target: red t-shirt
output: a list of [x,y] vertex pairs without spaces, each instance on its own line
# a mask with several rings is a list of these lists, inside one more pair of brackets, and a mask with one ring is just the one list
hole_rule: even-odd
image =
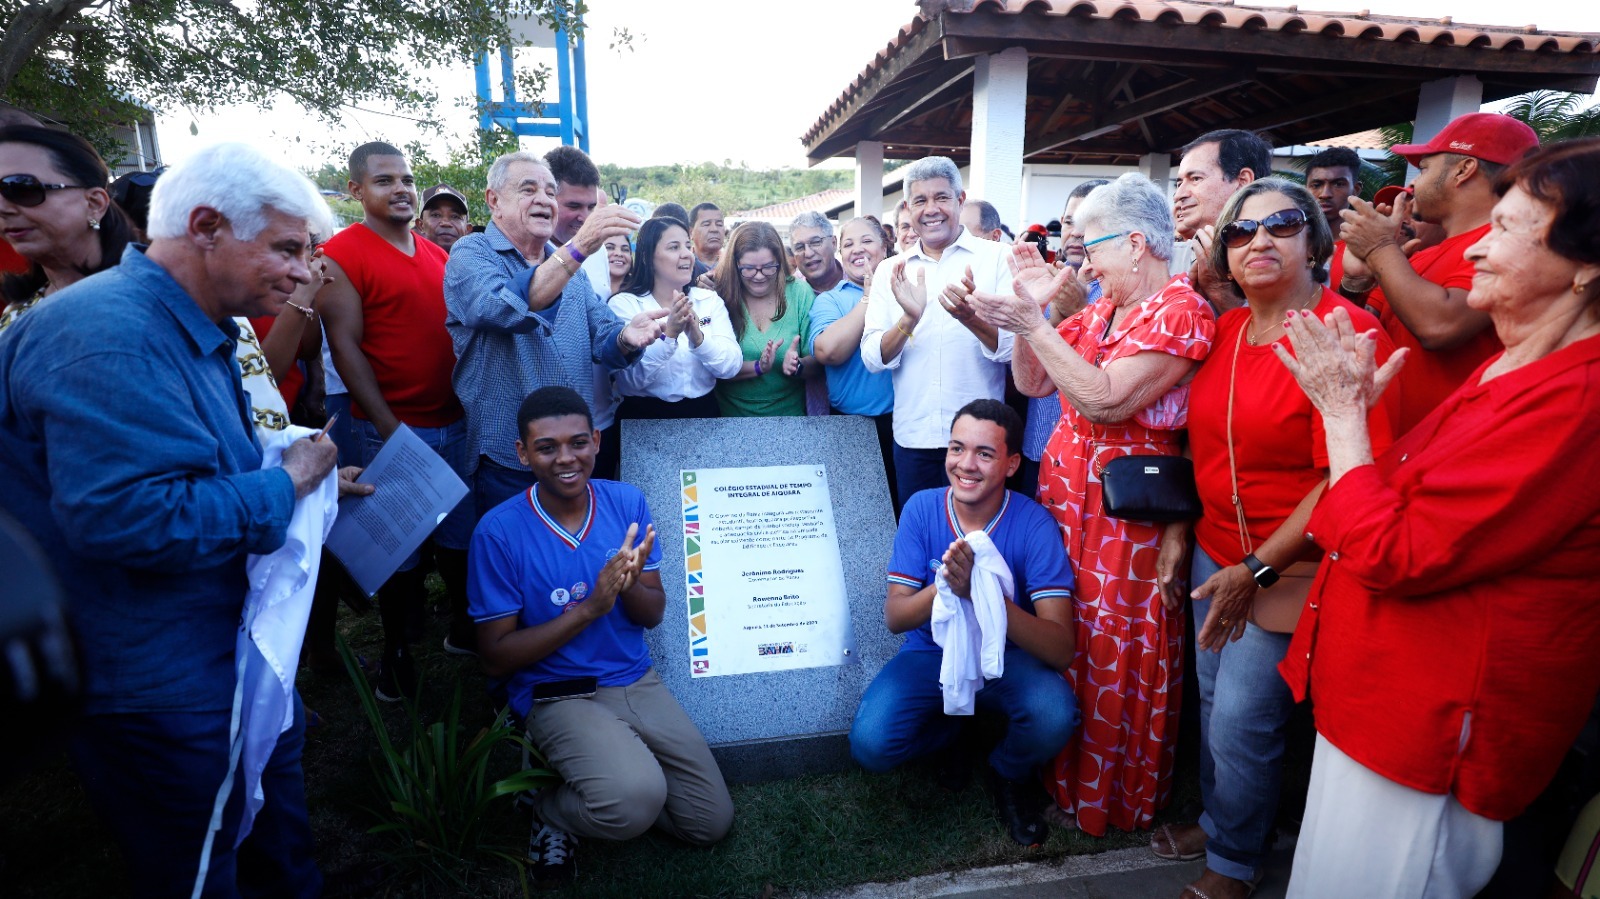
[[1329,264],[1329,278],[1328,282],[1330,289],[1337,291],[1341,284],[1343,276],[1343,257],[1346,247],[1346,242],[1339,240],[1334,242],[1334,248]]
[[[1259,547],[1289,516],[1309,492],[1326,476],[1328,461],[1322,418],[1269,344],[1252,346],[1239,338],[1251,319],[1247,307],[1227,311],[1218,321],[1212,351],[1190,384],[1188,427],[1198,489],[1204,515],[1195,525],[1195,539],[1208,555],[1225,566],[1239,563],[1244,557],[1232,495],[1226,428],[1230,380],[1236,343],[1238,347],[1233,420],[1233,445],[1237,462],[1239,490],[1253,547]],[[1377,359],[1381,364],[1394,349],[1375,318],[1326,288],[1313,312],[1321,319],[1339,305],[1347,309],[1357,330],[1379,329]],[[1382,452],[1391,442],[1395,390],[1387,390],[1368,418],[1374,452]],[[1276,341],[1288,346],[1286,336]]]
[[1306,529],[1327,555],[1280,671],[1298,699],[1313,695],[1318,732],[1361,765],[1397,783],[1432,794],[1451,794],[1471,812],[1500,821],[1519,815],[1549,782],[1588,717],[1600,683],[1595,647],[1600,644],[1600,452],[1600,337],[1590,337],[1484,383],[1478,370],[1437,411],[1368,464],[1351,470],[1323,496]]
[[[272,373],[287,407],[292,411],[299,394],[305,383],[306,377],[298,364],[292,364],[286,372],[273,371]],[[274,316],[249,317],[251,325],[257,336],[258,341],[264,346],[269,332],[278,319]],[[303,314],[294,310],[285,308],[284,314],[297,315]]]
[[[1481,332],[1462,344],[1449,350],[1433,351],[1424,349],[1391,308],[1381,288],[1377,288],[1368,296],[1367,305],[1377,315],[1397,348],[1410,348],[1410,353],[1395,381],[1400,390],[1397,435],[1406,433],[1465,382],[1466,378],[1484,362],[1503,348],[1492,326],[1486,326]],[[1448,239],[1433,247],[1418,252],[1409,259],[1413,269],[1426,280],[1449,289],[1471,289],[1475,265],[1464,257],[1464,252],[1487,233],[1490,226],[1486,225]]]
[[24,274],[30,267],[29,261],[18,253],[7,241],[0,240],[0,274]]
[[[426,239],[415,239],[415,253],[409,257],[359,222],[341,231],[322,246],[325,254],[339,265],[362,300],[363,324],[362,351],[371,366],[381,394],[395,416],[403,423],[416,427],[441,427],[462,419],[463,410],[452,388],[452,376],[455,360],[452,342],[445,327],[446,311],[443,289],[444,268],[448,257],[444,250]],[[369,418],[354,401],[351,409],[358,418]]]

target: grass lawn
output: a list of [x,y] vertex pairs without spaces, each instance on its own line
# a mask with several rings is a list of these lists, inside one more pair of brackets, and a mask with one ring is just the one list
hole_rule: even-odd
[[[693,849],[654,833],[625,844],[586,842],[578,849],[579,880],[570,894],[587,897],[750,897],[832,889],[869,881],[895,880],[942,871],[1022,861],[1039,861],[1146,844],[1147,835],[1115,833],[1101,840],[1056,831],[1042,849],[1024,850],[1003,834],[980,777],[958,794],[934,786],[923,771],[913,768],[881,777],[857,771],[732,788],[737,817],[730,837],[712,849]],[[10,897],[125,896],[120,854],[90,811],[71,768],[59,756],[22,780],[0,788],[0,894]],[[308,801],[320,865],[325,874],[365,872],[383,863],[392,844],[371,833],[375,795],[369,759],[376,745],[352,686],[344,675],[315,676],[302,672],[300,687],[306,703],[323,721],[308,733],[305,761]],[[430,715],[443,707],[458,680],[468,698],[466,721],[473,731],[493,718],[475,662],[442,653],[445,619],[430,615],[417,659],[424,678],[423,711]],[[464,885],[448,886],[414,871],[400,871],[380,886],[359,895],[509,897],[522,895],[519,879],[507,862],[497,861],[463,873]],[[339,629],[354,651],[375,662],[382,650],[376,610],[359,617],[342,608]],[[491,812],[491,829],[507,849],[520,854],[528,839],[529,817],[507,800]],[[516,769],[520,759],[508,748],[493,762],[500,775]],[[400,707],[384,706],[393,734],[399,735],[406,719]],[[1193,777],[1185,777],[1175,807],[1194,794]]]

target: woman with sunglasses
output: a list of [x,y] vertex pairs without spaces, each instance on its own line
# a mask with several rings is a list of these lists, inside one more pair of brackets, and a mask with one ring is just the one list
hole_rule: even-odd
[[713,275],[743,353],[744,364],[733,378],[719,382],[715,392],[724,417],[806,415],[805,380],[817,377],[822,367],[811,357],[805,338],[810,328],[810,312],[816,296],[805,280],[794,276],[781,238],[774,227],[764,222],[744,222],[734,230]]
[[[1271,843],[1281,784],[1286,727],[1295,701],[1279,673],[1309,581],[1289,567],[1320,555],[1304,532],[1313,507],[1326,486],[1329,461],[1321,417],[1278,358],[1273,346],[1286,343],[1286,316],[1308,312],[1320,319],[1342,308],[1360,331],[1377,328],[1380,364],[1393,349],[1375,318],[1336,294],[1322,281],[1334,241],[1315,197],[1301,185],[1266,177],[1243,187],[1230,198],[1219,217],[1210,263],[1238,286],[1249,304],[1221,315],[1213,351],[1190,384],[1188,429],[1203,517],[1193,524],[1194,548],[1187,593],[1180,568],[1188,549],[1188,523],[1168,526],[1157,567],[1166,603],[1176,610],[1188,595],[1198,627],[1196,664],[1201,702],[1201,792],[1205,813],[1198,824],[1162,828],[1152,846],[1162,857],[1206,857],[1206,872],[1183,893],[1184,899],[1239,899],[1253,892]],[[1371,410],[1370,426],[1376,448],[1389,445],[1395,395],[1392,391]]]
[[[1014,380],[1022,393],[1036,397],[1059,392],[1062,414],[1041,457],[1038,497],[1059,524],[1080,586],[1073,598],[1078,652],[1066,674],[1085,718],[1080,731],[1045,772],[1054,805],[1045,814],[1056,825],[1103,837],[1108,827],[1129,830],[1151,827],[1154,815],[1170,801],[1178,730],[1184,615],[1163,605],[1153,569],[1163,529],[1157,522],[1112,518],[1105,509],[1102,481],[1106,464],[1122,456],[1178,456],[1190,379],[1211,348],[1215,322],[1211,308],[1183,276],[1168,275],[1175,229],[1170,202],[1163,191],[1142,175],[1130,174],[1092,190],[1074,210],[1075,227],[1085,232],[1082,278],[1098,281],[1102,291],[1093,303],[1072,268],[1051,269],[1033,246],[1016,247],[1016,296],[973,295],[980,318],[1017,334],[1012,360]],[[1052,326],[1041,308],[1049,303],[1067,316]]]
[[664,337],[645,349],[638,361],[613,375],[616,391],[624,398],[618,413],[618,419],[717,418],[720,410],[712,391],[720,379],[734,376],[742,367],[742,354],[720,296],[710,291],[690,285],[695,259],[687,228],[674,218],[652,218],[643,223],[638,234],[638,255],[630,276],[608,303],[615,314],[630,320],[639,313],[663,308],[670,311],[663,323]]
[[26,125],[0,127],[0,234],[31,265],[26,273],[6,275],[0,287],[5,309],[0,315],[0,332],[40,300],[85,277],[119,264],[126,245],[136,237],[125,215],[111,199],[107,186],[109,178],[105,163],[87,142],[64,131]]

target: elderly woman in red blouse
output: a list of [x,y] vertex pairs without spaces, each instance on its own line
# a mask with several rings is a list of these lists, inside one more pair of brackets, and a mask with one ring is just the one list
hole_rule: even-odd
[[1309,521],[1306,534],[1327,553],[1282,671],[1297,697],[1314,696],[1318,734],[1308,805],[1294,864],[1290,896],[1471,896],[1489,881],[1501,856],[1502,822],[1519,814],[1551,779],[1600,691],[1600,587],[1600,286],[1600,139],[1541,148],[1503,173],[1489,233],[1466,253],[1477,269],[1467,303],[1489,315],[1506,350],[1489,360],[1433,413],[1374,461],[1365,412],[1397,370],[1404,351],[1376,366],[1374,332],[1357,333],[1346,314],[1290,316],[1293,355],[1276,351],[1325,419],[1330,485]]

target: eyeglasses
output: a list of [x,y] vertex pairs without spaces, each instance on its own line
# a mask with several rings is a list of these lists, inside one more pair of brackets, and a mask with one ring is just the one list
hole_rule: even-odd
[[800,255],[808,250],[819,253],[827,242],[827,238],[820,237],[814,237],[806,241],[796,243],[792,246],[792,250],[795,255]]
[[1238,220],[1224,226],[1220,231],[1220,238],[1227,248],[1240,248],[1248,245],[1254,238],[1259,228],[1264,227],[1269,235],[1278,238],[1288,238],[1301,232],[1308,224],[1307,218],[1304,212],[1297,208],[1290,208],[1268,215],[1258,222],[1254,220]]
[[1128,236],[1131,232],[1118,232],[1120,233],[1109,234],[1083,244],[1083,250],[1086,258],[1090,257],[1090,249],[1096,245],[1119,238]]
[[738,273],[743,277],[752,278],[759,274],[763,277],[769,278],[775,276],[780,270],[780,263],[769,263],[761,266],[745,265],[736,266]]
[[0,178],[0,197],[23,207],[35,207],[44,203],[48,191],[68,189],[87,189],[82,185],[42,183],[37,177],[29,174],[14,174]]

